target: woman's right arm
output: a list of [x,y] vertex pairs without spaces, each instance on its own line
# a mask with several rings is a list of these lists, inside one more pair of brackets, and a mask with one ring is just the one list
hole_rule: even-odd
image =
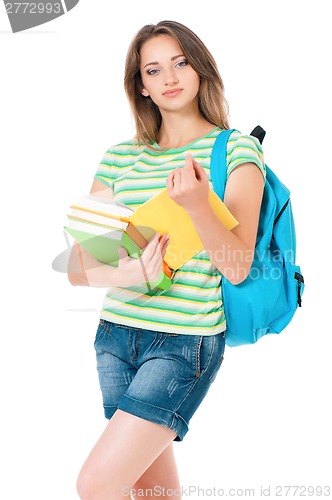
[[[162,261],[165,254],[168,242],[165,237],[156,237],[152,238],[139,259],[135,259],[128,256],[126,250],[120,246],[119,255],[119,262],[117,267],[101,263],[85,250],[82,246],[75,242],[71,251],[68,263],[67,275],[69,280],[72,285],[81,286],[102,287],[117,286],[126,287],[153,281],[157,279],[162,269]],[[90,193],[96,196],[113,199],[114,195],[112,189],[106,186],[100,181],[94,180]]]

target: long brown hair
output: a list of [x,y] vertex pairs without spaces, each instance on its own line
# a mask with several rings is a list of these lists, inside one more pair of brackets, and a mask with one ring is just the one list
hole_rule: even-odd
[[139,144],[143,143],[153,149],[151,143],[157,141],[157,134],[161,124],[161,116],[158,106],[149,98],[142,96],[141,91],[143,87],[140,70],[140,50],[144,43],[153,37],[163,34],[171,35],[177,41],[190,65],[200,77],[200,86],[198,96],[199,109],[203,117],[211,123],[223,129],[229,129],[228,112],[228,105],[224,95],[224,86],[215,61],[208,49],[193,31],[180,23],[172,21],[162,21],[155,25],[149,23],[139,30],[132,41],[127,54],[125,68],[124,87],[134,116],[136,128],[136,139]]

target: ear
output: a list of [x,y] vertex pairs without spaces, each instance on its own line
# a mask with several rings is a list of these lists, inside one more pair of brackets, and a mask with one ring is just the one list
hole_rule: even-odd
[[148,91],[147,90],[143,88],[141,91],[141,93],[144,97],[148,97],[149,95]]

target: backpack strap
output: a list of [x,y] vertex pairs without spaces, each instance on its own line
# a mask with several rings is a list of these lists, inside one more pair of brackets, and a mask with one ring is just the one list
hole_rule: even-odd
[[[227,143],[232,132],[238,129],[230,129],[228,130],[224,130],[220,132],[216,139],[211,153],[210,170],[211,182],[214,190],[222,201],[224,198],[224,194],[227,177]],[[260,143],[262,143],[266,133],[262,127],[258,125],[254,129],[250,134],[258,139]]]
[[227,166],[226,162],[227,150],[227,143],[230,136],[232,132],[237,129],[228,129],[230,130],[225,130],[219,133],[215,141],[212,151],[211,155],[210,168],[210,173],[212,185],[214,190],[221,200],[225,199],[224,198],[224,194],[227,177]]
[[256,126],[250,134],[250,135],[256,137],[259,141],[261,145],[263,141],[266,134],[266,132],[260,125]]

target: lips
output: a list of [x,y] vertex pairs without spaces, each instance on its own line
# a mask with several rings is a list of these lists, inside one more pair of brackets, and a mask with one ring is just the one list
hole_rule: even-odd
[[163,93],[164,96],[169,97],[174,97],[178,95],[182,92],[183,89],[179,88],[175,88],[175,89],[168,90]]

